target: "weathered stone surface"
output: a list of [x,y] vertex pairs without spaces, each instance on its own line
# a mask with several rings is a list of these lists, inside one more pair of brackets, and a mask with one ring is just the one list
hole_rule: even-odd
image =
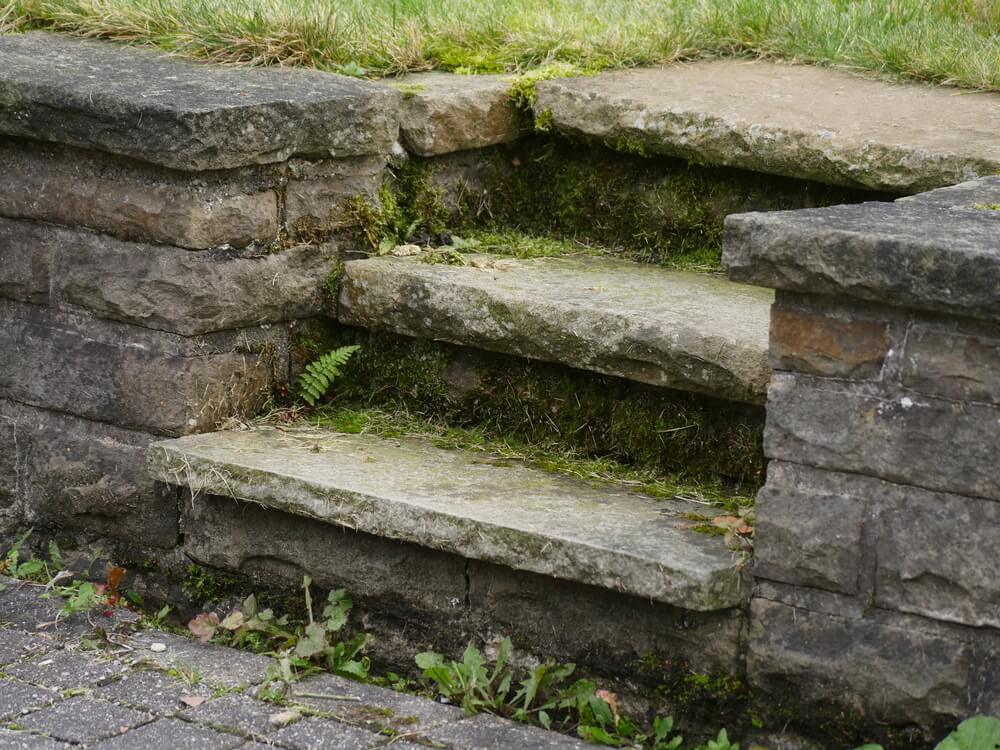
[[401,138],[408,151],[421,156],[431,156],[469,149],[483,148],[516,139],[520,132],[519,115],[509,97],[511,79],[490,74],[471,76],[436,71],[409,75],[389,85],[402,93]]
[[176,169],[195,171],[283,161],[292,156],[337,157],[388,153],[398,133],[398,93],[382,86],[318,71],[265,68],[243,68],[201,65],[157,52],[37,32],[0,37],[0,133],[93,148]]
[[273,704],[265,703],[245,694],[228,693],[195,707],[189,708],[179,714],[179,718],[213,727],[220,730],[253,737],[261,738],[275,730],[278,726],[268,721],[271,715],[279,712],[279,708]]
[[290,431],[267,430],[223,432],[158,443],[148,452],[151,476],[201,492],[234,497],[373,534],[416,543],[474,558],[625,592],[693,610],[725,609],[740,602],[740,578],[722,541],[683,529],[684,504],[651,500],[613,487],[580,482],[519,465],[502,465],[475,455],[438,449],[418,439],[389,440],[306,429]]
[[1000,506],[996,502],[933,492],[871,480],[868,497],[881,500],[876,575],[876,600],[878,606],[969,625],[1000,628],[1000,584],[994,572],[995,541],[1000,533]]
[[769,362],[775,370],[791,370],[824,376],[863,379],[877,379],[881,373],[883,363],[891,347],[890,322],[868,319],[864,316],[854,315],[843,309],[804,309],[779,301],[771,310]]
[[971,715],[994,713],[998,707],[995,685],[999,665],[987,642],[980,650],[959,638],[916,628],[909,619],[894,623],[842,617],[795,607],[762,599],[754,599],[751,604],[751,627],[748,657],[748,672],[752,686],[763,693],[786,695],[790,688],[803,703],[847,705],[875,720],[902,724],[917,720],[926,726]]
[[[585,665],[602,673],[620,674],[625,680],[634,680],[636,665],[645,657],[655,656],[693,670],[708,673],[737,673],[740,668],[741,631],[745,622],[739,609],[698,613],[580,583],[555,579],[542,575],[474,560],[469,562],[469,614],[475,624],[473,632],[504,634],[542,660],[548,659]],[[585,618],[586,627],[581,627],[581,618]]]
[[[26,632],[10,629],[4,629],[4,638],[0,643],[0,667],[46,652],[53,647],[56,643],[41,640]],[[4,577],[0,577],[0,585],[5,586],[10,584],[17,585],[14,580]]]
[[255,240],[270,241],[278,235],[278,198],[273,183],[252,172],[218,174],[209,178],[153,168],[95,152],[26,140],[0,139],[0,216],[38,220],[78,227],[87,227],[127,239],[160,242],[199,250],[227,244],[242,248]]
[[81,531],[101,537],[163,548],[175,547],[178,537],[178,515],[176,492],[152,481],[145,471],[144,459],[146,447],[154,438],[147,434],[31,407],[0,399],[0,434],[7,433],[0,449],[0,466],[10,465],[10,497],[19,518],[26,524]]
[[846,475],[823,471],[781,461],[769,463],[767,483],[758,496],[754,551],[754,573],[756,577],[853,594],[857,592],[862,563],[862,531],[868,508],[877,502],[877,498],[852,492],[859,479]]
[[286,224],[294,236],[308,237],[313,234],[324,234],[354,220],[347,210],[347,202],[360,196],[372,202],[376,201],[383,179],[387,162],[387,156],[369,156],[354,158],[314,161],[296,159],[289,161],[284,206]]
[[1000,453],[1000,433],[997,429],[1000,408],[933,398],[910,392],[890,393],[858,383],[824,380],[788,373],[775,373],[769,392],[767,423],[765,429],[765,452],[769,457],[828,469],[863,474],[930,489],[1000,500],[1000,478],[996,471],[996,458]]
[[197,696],[207,699],[211,697],[212,690],[205,686],[187,683],[159,671],[149,670],[130,674],[123,679],[101,687],[94,691],[93,696],[159,715],[169,715],[179,712],[187,706],[180,699],[185,696]]
[[[174,335],[70,313],[0,300],[0,344],[10,355],[0,361],[0,397],[131,428],[171,435],[212,428],[230,416],[252,413],[265,398],[272,384],[272,365],[277,363],[278,353],[272,343],[273,355],[249,351],[232,335],[228,352],[216,346],[224,341],[184,339]],[[266,332],[272,339],[284,336],[283,329]]]
[[915,322],[910,328],[904,346],[901,377],[902,385],[920,392],[954,399],[1000,404],[1000,327],[991,335],[964,335],[953,330]]
[[185,553],[196,561],[218,568],[237,571],[272,584],[299,585],[304,574],[309,574],[317,585],[329,589],[345,588],[368,604],[404,613],[416,609],[424,613],[437,613],[446,618],[456,618],[465,599],[466,583],[466,562],[463,558],[413,544],[406,544],[302,517],[211,495],[199,495],[195,501],[184,504],[183,528]]
[[474,255],[466,266],[451,266],[390,257],[347,262],[337,315],[346,323],[562,363],[648,383],[747,402],[761,402],[770,371],[766,361],[768,312],[772,294],[703,274],[670,271],[644,264],[589,258],[551,258],[525,261]]
[[1000,255],[996,239],[1000,234],[1000,211],[955,211],[914,203],[872,203],[784,212],[733,215],[726,218],[723,262],[733,280],[762,286],[801,292],[843,295],[900,307],[949,312],[990,319],[1000,316]]
[[[0,722],[12,721],[20,714],[51,704],[60,698],[59,694],[54,690],[38,687],[11,679],[0,678]],[[6,631],[3,637],[7,637]]]
[[101,685],[121,675],[124,670],[123,666],[116,662],[87,658],[75,652],[60,650],[47,654],[43,654],[31,660],[22,662],[6,668],[4,673],[25,682],[53,689],[63,690],[85,688]]
[[0,728],[0,750],[58,750],[71,747],[69,745],[32,732],[20,730],[11,730],[4,728]]
[[945,88],[920,84],[895,84],[862,78],[829,69],[745,60],[719,60],[692,64],[539,82],[536,113],[551,113],[551,121],[560,131],[642,146],[647,151],[776,174],[901,193],[911,193],[996,173],[1000,168],[1000,151],[994,135],[1000,127],[1000,98],[993,93],[958,97]]
[[0,218],[0,293],[22,301],[63,303],[92,310],[98,316],[188,336],[318,315],[325,299],[323,282],[336,266],[338,254],[335,245],[303,246],[269,254],[245,254],[229,248],[196,252],[168,246],[123,241],[86,231]]
[[277,746],[294,750],[312,750],[317,747],[326,750],[366,750],[383,746],[384,738],[378,734],[344,724],[319,718],[307,718],[275,733],[271,739]]
[[994,175],[933,190],[899,199],[899,203],[913,203],[931,205],[943,208],[949,208],[979,210],[996,210],[996,206],[1000,204],[1000,176]]

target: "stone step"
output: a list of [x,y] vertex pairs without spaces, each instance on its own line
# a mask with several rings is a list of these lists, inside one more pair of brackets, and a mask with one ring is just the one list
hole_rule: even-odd
[[684,517],[693,507],[682,501],[662,501],[635,494],[617,485],[576,480],[482,454],[438,448],[420,438],[386,439],[306,428],[258,430],[210,433],[153,443],[147,455],[152,478],[201,493],[235,498],[385,538],[407,542],[513,568],[610,589],[691,610],[710,611],[734,607],[741,601],[739,562],[718,537],[692,531]]
[[1000,172],[1000,94],[962,91],[941,86],[872,80],[829,69],[761,61],[721,60],[539,82],[535,112],[560,132],[597,138],[623,150],[671,155],[706,163],[857,187],[908,194]]
[[544,360],[656,385],[750,403],[763,403],[769,373],[767,358],[770,292],[736,284],[714,275],[672,271],[646,264],[592,257],[516,259],[484,255],[466,255],[466,265],[429,264],[417,258],[382,257],[346,262],[337,314],[344,323]]

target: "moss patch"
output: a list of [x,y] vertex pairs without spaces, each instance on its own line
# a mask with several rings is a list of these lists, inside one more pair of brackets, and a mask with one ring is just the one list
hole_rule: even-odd
[[343,432],[373,432],[387,436],[397,430],[432,434],[444,442],[530,460],[543,468],[586,477],[615,477],[640,484],[658,497],[689,493],[720,500],[734,506],[749,504],[763,477],[762,409],[654,387],[556,365],[479,352],[445,344],[340,327],[332,336],[337,344],[358,343],[362,348],[346,367],[322,416],[325,423]]

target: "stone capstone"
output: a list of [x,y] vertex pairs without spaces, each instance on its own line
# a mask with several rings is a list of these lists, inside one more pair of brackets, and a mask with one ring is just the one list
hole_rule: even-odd
[[641,382],[751,403],[761,403],[770,371],[766,359],[768,315],[772,294],[707,275],[670,271],[646,264],[591,258],[555,258],[519,260],[482,255],[469,257],[466,266],[451,266],[390,257],[346,262],[337,315],[345,323],[561,363]]
[[149,450],[150,473],[155,479],[205,493],[228,496],[386,538],[415,543],[472,558],[611,589],[693,610],[721,610],[740,602],[740,576],[731,555],[719,539],[691,532],[683,517],[688,508],[683,502],[657,501],[628,492],[618,486],[587,483],[470,453],[444,450],[418,439],[388,440],[302,428],[291,431],[269,429],[217,433],[158,443]]
[[896,193],[913,193],[1000,172],[1000,148],[994,135],[1000,127],[1000,95],[988,93],[957,96],[947,87],[876,81],[820,67],[745,60],[718,60],[666,67],[542,81],[537,86],[536,117],[543,113],[560,132],[597,138],[623,150],[659,153],[712,164]]
[[194,171],[279,162],[293,156],[338,157],[388,153],[397,137],[399,94],[387,87],[329,73],[298,69],[229,67],[194,63],[158,52],[40,32],[0,36],[0,134],[50,141],[113,153],[179,170]]
[[723,261],[732,280],[783,290],[846,296],[892,306],[962,314],[971,317],[993,319],[1000,315],[1000,254],[996,238],[1000,235],[1000,211],[957,211],[916,203],[872,203],[782,212],[730,215],[725,222]]
[[493,75],[470,76],[436,71],[405,76],[388,85],[402,92],[400,135],[407,150],[419,156],[433,156],[462,150],[482,148],[515,140],[520,134],[520,117],[509,96],[512,83],[509,78]]

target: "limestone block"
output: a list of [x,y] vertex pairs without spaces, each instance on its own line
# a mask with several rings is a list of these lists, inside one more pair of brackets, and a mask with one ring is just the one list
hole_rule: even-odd
[[[7,490],[7,498],[15,494],[23,515],[22,524],[85,532],[95,538],[109,538],[146,546],[170,548],[177,544],[178,534],[177,492],[151,481],[145,470],[144,457],[147,445],[156,438],[151,435],[0,399],[0,434],[4,438],[0,448],[0,467],[16,466],[11,490]],[[0,491],[0,510],[4,501]]]
[[1000,404],[1000,327],[988,332],[956,331],[953,326],[945,327],[919,322],[912,325],[908,333],[903,352],[901,380],[904,386],[920,392],[952,399]]
[[512,81],[506,77],[494,75],[461,75],[437,71],[409,75],[389,84],[403,93],[400,133],[404,145],[410,152],[422,156],[431,156],[463,150],[481,148],[515,140],[520,134],[519,114],[509,98]]
[[862,535],[866,511],[877,504],[879,497],[858,490],[867,489],[860,477],[818,470],[782,461],[772,461],[768,467],[767,483],[758,496],[754,551],[754,573],[756,577],[851,594],[857,593],[862,563]]
[[995,688],[1000,670],[995,654],[996,638],[985,638],[979,648],[953,634],[918,627],[911,619],[853,619],[758,598],[751,602],[751,623],[747,667],[751,685],[762,694],[787,695],[791,689],[800,704],[847,706],[878,722],[929,725],[951,723],[958,718],[981,713],[993,713],[1000,705],[1000,697]]
[[337,264],[338,253],[335,245],[310,246],[304,245],[269,254],[251,254],[227,248],[195,252],[174,247],[128,242],[86,231],[0,218],[0,295],[24,301],[55,303],[85,308],[99,316],[187,336],[319,315],[326,297],[322,284]]
[[285,223],[295,236],[308,236],[311,231],[326,232],[335,229],[351,218],[347,212],[347,203],[358,196],[372,202],[376,202],[388,159],[384,156],[367,156],[332,160],[310,161],[295,159],[289,161],[285,198]]
[[197,495],[183,506],[184,549],[187,555],[203,564],[250,575],[260,580],[283,585],[300,585],[304,574],[310,575],[318,586],[331,589],[346,588],[355,596],[364,598],[367,604],[400,613],[416,611],[454,617],[465,600],[465,559],[420,546],[377,537],[340,526],[320,522],[215,495]]
[[0,362],[0,397],[131,428],[169,435],[209,430],[228,417],[251,414],[267,396],[272,382],[272,370],[279,359],[284,330],[265,331],[261,342],[240,341],[237,333],[214,339],[188,339],[82,315],[8,302],[0,304],[0,347],[8,354]]
[[226,244],[241,248],[256,240],[269,242],[278,235],[278,197],[274,185],[277,176],[249,170],[195,175],[157,168],[95,152],[26,140],[0,139],[0,216],[38,220],[75,227],[86,227],[122,238],[162,243],[200,250]]
[[200,64],[154,51],[40,32],[6,35],[0,42],[0,133],[97,149],[180,170],[195,171],[280,162],[292,156],[337,157],[388,153],[397,138],[399,94],[387,87],[329,73],[302,69],[223,66]]
[[1000,477],[996,470],[996,460],[1000,452],[1000,408],[991,405],[957,402],[906,392],[896,392],[862,383],[829,380],[791,373],[775,373],[769,390],[765,436],[765,453],[768,457],[834,470],[864,474],[897,482],[985,498],[1000,499]]

